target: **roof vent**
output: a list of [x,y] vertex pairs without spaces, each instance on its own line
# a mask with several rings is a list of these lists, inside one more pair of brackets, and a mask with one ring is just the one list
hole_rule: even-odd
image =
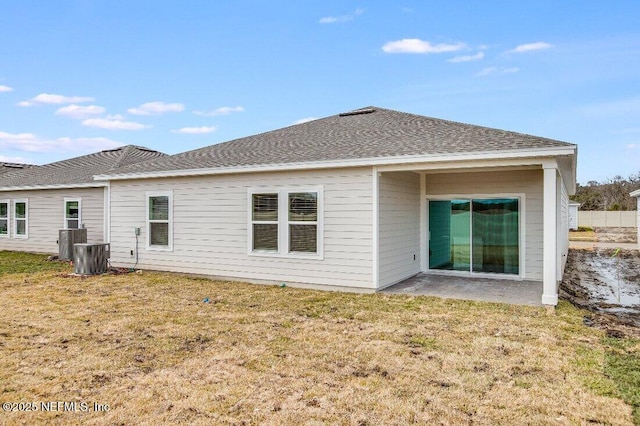
[[339,114],[340,117],[357,115],[368,114],[372,113],[376,111],[374,108],[360,108],[362,109],[358,109],[345,112]]

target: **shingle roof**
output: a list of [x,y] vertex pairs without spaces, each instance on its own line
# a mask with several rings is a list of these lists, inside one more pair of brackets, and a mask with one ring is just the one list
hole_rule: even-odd
[[34,165],[18,163],[0,162],[0,174],[6,173],[12,171],[18,170],[35,167]]
[[575,146],[568,143],[514,132],[471,125],[375,107],[367,107],[361,109],[226,142],[118,169],[115,173],[137,173],[264,165],[423,155],[494,151]]
[[40,166],[22,169],[17,169],[0,174],[0,187],[23,187],[57,185],[74,185],[90,183],[94,182],[93,175],[102,173],[106,173],[119,167],[128,166],[138,163],[167,156],[167,155],[150,149],[133,145],[127,145],[116,149],[108,150]]

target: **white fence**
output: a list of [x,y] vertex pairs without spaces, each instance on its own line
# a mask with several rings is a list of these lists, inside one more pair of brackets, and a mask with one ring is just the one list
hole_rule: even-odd
[[583,227],[612,227],[635,228],[638,226],[637,221],[637,211],[578,211],[578,226]]

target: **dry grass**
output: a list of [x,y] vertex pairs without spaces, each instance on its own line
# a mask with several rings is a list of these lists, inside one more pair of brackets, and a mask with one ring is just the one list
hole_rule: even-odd
[[583,313],[563,302],[553,315],[540,308],[402,296],[345,294],[212,281],[158,273],[130,274],[83,279],[62,277],[51,271],[31,274],[5,274],[0,277],[0,401],[72,401],[109,404],[109,412],[0,413],[0,423],[171,424],[350,424],[357,425],[426,423],[447,424],[632,424],[631,408],[620,399],[615,383],[602,374],[605,357],[601,331],[582,326]]
[[593,230],[589,229],[587,230],[583,230],[569,231],[569,241],[582,241],[593,242],[598,241],[596,234]]

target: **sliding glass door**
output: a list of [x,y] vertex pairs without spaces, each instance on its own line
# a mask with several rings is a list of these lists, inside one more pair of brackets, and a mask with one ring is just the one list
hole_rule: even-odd
[[463,271],[479,273],[519,274],[519,198],[474,198],[470,199],[429,200],[429,269]]

